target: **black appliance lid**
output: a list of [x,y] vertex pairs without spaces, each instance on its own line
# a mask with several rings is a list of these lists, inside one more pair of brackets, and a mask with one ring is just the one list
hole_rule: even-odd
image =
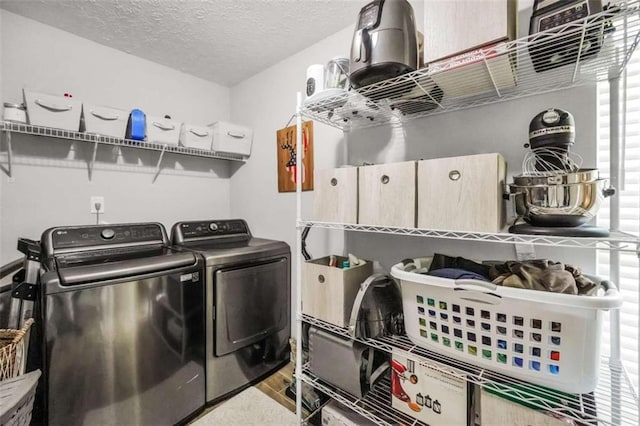
[[186,252],[178,252],[166,247],[157,245],[149,246],[105,249],[71,253],[55,256],[55,263],[60,280],[63,285],[72,285],[132,277],[136,276],[161,272],[194,265],[198,262],[194,253]]

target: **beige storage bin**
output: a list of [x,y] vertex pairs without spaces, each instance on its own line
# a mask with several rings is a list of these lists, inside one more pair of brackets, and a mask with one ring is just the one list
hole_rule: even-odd
[[358,219],[358,168],[354,167],[341,168],[322,170],[316,170],[314,180],[315,189],[314,198],[313,220],[317,221],[356,224]]
[[211,151],[212,147],[213,134],[212,129],[206,126],[197,126],[186,123],[183,123],[181,129],[179,141],[182,146]]
[[79,131],[82,108],[82,102],[73,98],[50,95],[23,89],[24,98],[27,109],[28,122],[32,125],[56,128],[73,131]]
[[84,121],[84,127],[80,130],[91,133],[119,138],[125,138],[127,124],[129,113],[123,110],[84,103],[82,107],[82,113]]
[[366,225],[402,227],[415,227],[416,219],[416,161],[405,162],[359,167],[358,204],[358,223]]
[[179,145],[179,140],[181,125],[179,121],[153,116],[146,115],[146,124],[147,142],[159,144],[175,145]]
[[[366,261],[365,263],[344,269],[337,267],[328,267],[330,256],[321,258],[307,261],[303,264],[302,277],[302,312],[313,317],[330,323],[340,327],[348,327],[350,317],[353,304],[361,283],[374,272],[372,262]],[[342,265],[343,261],[348,260],[348,257],[336,256],[338,265]]]
[[506,163],[499,153],[484,154],[418,161],[418,228],[496,233],[501,231],[505,223],[505,203],[502,197],[506,174]]
[[212,147],[214,151],[240,155],[245,157],[249,157],[251,153],[253,131],[250,128],[226,122],[220,121],[209,125],[213,130],[213,143]]

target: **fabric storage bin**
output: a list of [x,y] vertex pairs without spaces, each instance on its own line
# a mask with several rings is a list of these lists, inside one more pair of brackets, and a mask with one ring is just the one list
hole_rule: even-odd
[[52,95],[31,91],[27,89],[23,89],[23,94],[27,111],[28,123],[32,125],[56,128],[73,131],[79,131],[82,108],[82,102],[72,98]]
[[82,113],[84,125],[81,131],[120,138],[125,138],[127,124],[129,113],[123,110],[84,103],[82,107]]
[[415,227],[416,215],[416,161],[365,166],[359,168],[358,196],[358,223],[366,225],[404,227]]
[[485,154],[418,161],[418,201],[417,224],[418,228],[499,233],[505,225],[505,202],[502,198],[506,176],[506,163],[499,153]]
[[180,122],[166,118],[157,117],[147,115],[146,122],[147,142],[159,144],[175,145],[179,145],[179,139],[181,126]]
[[[344,269],[337,267],[329,266],[330,256],[307,261],[303,264],[302,277],[302,312],[313,317],[341,327],[348,327],[354,301],[362,282],[373,273],[373,265],[370,261]],[[337,265],[341,265],[349,258],[336,255]]]
[[179,139],[182,146],[210,151],[211,152],[213,135],[212,131],[209,127],[203,126],[197,126],[186,123],[183,123],[181,127],[180,137]]
[[[499,286],[489,282],[470,280],[452,280],[405,271],[402,263],[392,266],[391,275],[401,281],[405,326],[408,337],[419,346],[460,360],[539,385],[571,393],[588,393],[595,389],[598,377],[602,311],[620,307],[623,300],[614,285],[606,281],[600,281],[599,295],[581,296]],[[431,258],[418,258],[413,261],[419,269],[430,266]]]
[[253,133],[250,128],[226,122],[220,121],[209,125],[213,130],[213,143],[212,147],[214,151],[241,155],[247,157],[251,155],[252,139]]
[[313,215],[313,220],[325,222],[347,223],[356,224],[358,220],[358,167],[345,167],[341,168],[322,170],[317,170],[314,177],[315,187]]

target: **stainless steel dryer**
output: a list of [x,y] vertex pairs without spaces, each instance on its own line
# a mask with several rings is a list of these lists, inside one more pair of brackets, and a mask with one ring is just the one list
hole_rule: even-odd
[[164,226],[156,223],[51,228],[44,232],[41,240],[44,272],[41,276],[41,301],[39,323],[43,325],[42,354],[42,368],[44,372],[43,401],[38,408],[44,409],[40,423],[55,425],[97,424],[102,425],[171,425],[183,421],[205,405],[204,342],[204,281],[200,256],[171,249]]
[[215,402],[243,388],[284,365],[289,360],[288,339],[290,335],[290,248],[285,242],[252,237],[245,220],[205,220],[176,223],[172,229],[172,240],[174,247],[203,254],[205,261],[206,275],[206,388],[207,402]]

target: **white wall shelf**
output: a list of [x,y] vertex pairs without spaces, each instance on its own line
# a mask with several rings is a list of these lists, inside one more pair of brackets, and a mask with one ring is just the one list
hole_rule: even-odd
[[[390,353],[394,350],[399,350],[407,354],[427,359],[445,371],[453,368],[464,375],[467,381],[482,387],[486,387],[511,398],[536,407],[543,411],[559,413],[568,418],[591,425],[638,425],[640,421],[638,414],[638,397],[631,386],[624,369],[611,363],[605,357],[601,361],[598,386],[593,395],[576,395],[573,399],[576,404],[563,404],[555,401],[567,401],[567,394],[540,387],[429,351],[415,345],[405,336],[389,336],[376,339],[353,339],[365,344]],[[363,409],[369,408],[367,402],[371,400],[376,401],[373,405],[377,410],[369,414],[377,417],[381,424],[389,424],[387,419],[390,415],[395,421],[400,413],[390,407],[390,391],[386,396],[386,401],[380,398],[377,391],[361,400],[340,391],[305,372],[307,382],[333,397],[337,393],[339,401],[351,407],[360,414]],[[347,329],[336,326],[303,314],[300,319],[305,322],[346,338],[351,338]]]
[[302,227],[310,226],[316,228],[333,229],[351,231],[435,238],[514,244],[531,244],[545,246],[552,246],[572,248],[584,248],[637,253],[640,248],[640,237],[622,232],[611,232],[610,237],[602,238],[548,236],[502,233],[489,233],[458,231],[451,231],[383,226],[307,221],[299,221],[298,225]]
[[89,176],[91,180],[98,145],[106,145],[154,151],[160,152],[153,179],[154,183],[160,172],[160,164],[166,152],[190,156],[242,162],[247,161],[244,157],[231,154],[173,145],[152,143],[82,132],[78,132],[60,129],[4,121],[0,121],[0,131],[6,132],[7,142],[7,156],[8,164],[5,172],[11,179],[13,154],[12,141],[12,134],[23,134],[90,143],[94,144],[92,157],[89,167]]
[[[539,94],[606,80],[622,72],[640,39],[640,1],[633,0],[616,4],[605,11],[577,21],[504,44],[499,48],[484,49],[472,58],[462,59],[454,65],[445,65],[442,61],[413,72],[335,96],[311,101],[303,106],[302,113],[305,117],[344,130],[349,130],[391,124],[399,124],[416,118]],[[563,66],[536,71],[531,58],[530,51],[558,52],[565,47],[579,46],[581,39],[599,37],[603,34],[604,38],[600,49],[591,54],[580,51],[575,47],[572,61],[567,59]],[[545,54],[535,53],[537,59]]]

